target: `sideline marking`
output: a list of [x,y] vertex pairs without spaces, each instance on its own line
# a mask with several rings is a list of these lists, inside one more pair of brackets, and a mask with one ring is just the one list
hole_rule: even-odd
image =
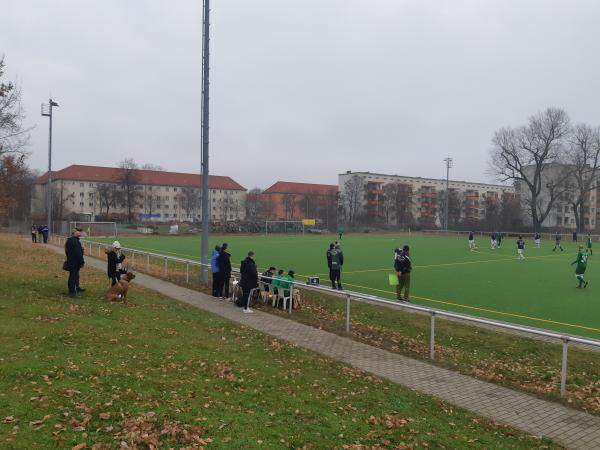
[[[513,317],[521,318],[529,320],[542,322],[577,328],[596,332],[600,332],[600,328],[589,327],[581,325],[539,318],[515,313],[503,312],[490,309],[456,303],[419,296],[414,295],[411,297],[431,302],[455,306],[463,308],[502,315]],[[395,294],[395,292],[348,283],[346,281],[345,285],[392,294]]]

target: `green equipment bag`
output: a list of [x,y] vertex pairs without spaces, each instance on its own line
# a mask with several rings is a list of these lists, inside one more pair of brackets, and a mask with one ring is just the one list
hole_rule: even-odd
[[396,286],[399,284],[398,275],[396,274],[389,274],[389,282],[390,286]]

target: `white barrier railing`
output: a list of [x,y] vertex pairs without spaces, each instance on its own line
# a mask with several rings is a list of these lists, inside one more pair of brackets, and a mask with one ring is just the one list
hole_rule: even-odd
[[[436,317],[444,317],[487,326],[553,339],[562,342],[562,353],[561,374],[560,395],[564,397],[566,390],[566,382],[568,359],[568,349],[571,342],[600,348],[600,341],[576,336],[562,334],[549,331],[501,322],[468,315],[439,310],[407,303],[400,303],[372,295],[353,291],[341,291],[318,285],[300,283],[286,279],[284,282],[289,284],[290,297],[293,292],[294,287],[320,292],[332,296],[345,298],[346,304],[346,311],[345,324],[346,332],[350,333],[351,319],[351,300],[380,304],[401,309],[419,312],[430,316],[430,359],[435,360],[435,325]],[[210,270],[210,264],[205,265],[197,261],[129,248],[121,248],[122,251],[130,252],[132,256],[132,269],[135,263],[135,255],[146,256],[146,271],[149,272],[151,257],[164,260],[164,276],[168,278],[168,260],[186,265],[186,283],[189,284],[189,266],[196,266],[201,268],[205,266]],[[98,256],[101,256],[101,249],[108,245],[92,241],[81,240],[84,247],[88,247],[89,255],[93,254],[93,246],[98,246]],[[51,237],[51,241],[59,245],[64,245],[65,237],[55,235]],[[294,302],[290,298],[288,312],[291,316]],[[259,279],[281,280],[277,278],[259,275]],[[232,278],[239,278],[239,270],[234,268]]]

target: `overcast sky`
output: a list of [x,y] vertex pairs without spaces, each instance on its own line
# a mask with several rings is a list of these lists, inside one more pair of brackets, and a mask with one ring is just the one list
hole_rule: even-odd
[[[454,0],[212,0],[210,173],[231,176],[249,189],[282,180],[337,184],[337,174],[349,170],[444,178],[444,156],[455,158],[451,178],[478,181],[494,181],[485,173],[492,133],[501,126],[522,124],[528,116],[549,106],[565,107],[573,120],[600,125],[600,3],[596,0]],[[0,18],[0,53],[6,54],[7,74],[20,82],[32,132],[30,165],[41,170],[47,167],[47,119],[40,117],[39,106],[51,96],[61,105],[55,112],[53,168],[59,169],[71,164],[112,165],[126,157],[175,171],[194,172],[200,171],[202,0],[3,0]]]

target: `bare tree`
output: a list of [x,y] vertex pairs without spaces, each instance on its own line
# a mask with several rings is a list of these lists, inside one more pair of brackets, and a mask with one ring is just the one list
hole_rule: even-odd
[[287,193],[283,195],[283,202],[285,218],[286,219],[288,220],[293,219],[294,212],[296,208],[296,195]]
[[140,181],[137,166],[133,159],[125,159],[118,163],[120,170],[115,181],[120,185],[123,197],[122,200],[127,211],[127,218],[129,224],[133,221],[134,211],[138,204],[139,198],[141,194],[137,188]]
[[66,214],[66,210],[65,206],[68,201],[73,201],[75,198],[75,193],[71,192],[69,195],[65,195],[65,191],[64,186],[61,180],[59,189],[53,189],[52,194],[52,209],[55,214],[55,220],[63,220]]
[[107,216],[111,208],[116,208],[117,204],[121,203],[123,199],[122,191],[119,190],[117,185],[113,183],[99,183],[96,187],[94,193],[94,198],[98,203],[101,213],[104,212]]
[[592,190],[596,189],[596,185],[595,181],[600,170],[600,128],[593,128],[586,124],[578,124],[573,129],[569,138],[569,144],[567,156],[567,162],[570,166],[571,175],[568,184],[569,189],[566,196],[573,210],[577,230],[582,232],[582,216],[585,212],[589,212],[589,204],[585,207],[587,197]]
[[[566,182],[568,175],[563,172],[550,170],[553,164],[563,162],[565,150],[565,140],[568,136],[570,129],[570,122],[567,114],[564,110],[557,108],[549,108],[542,112],[529,118],[527,125],[515,129],[505,128],[495,132],[492,142],[490,169],[502,181],[512,180],[520,187],[525,189],[528,195],[521,197],[527,206],[532,220],[534,229],[538,230],[552,209],[555,202],[566,189]],[[543,189],[547,195],[542,195]]]
[[386,221],[389,223],[392,217],[395,219],[395,224],[399,227],[408,227],[412,225],[413,217],[411,212],[412,196],[412,188],[409,184],[396,182],[383,185],[384,197],[384,213],[386,216]]
[[361,196],[363,192],[364,184],[364,178],[356,174],[355,173],[344,185],[344,193],[342,197],[342,202],[346,221],[351,225],[355,223],[357,219],[359,210],[361,203]]
[[165,168],[159,165],[152,164],[150,163],[146,163],[141,166],[140,169],[144,170],[155,171],[165,171]]
[[262,196],[262,189],[256,187],[248,191],[246,198],[245,206],[246,210],[246,215],[248,219],[260,219],[264,218],[264,201],[266,196]]
[[[462,206],[464,201],[464,197],[463,194],[454,189],[450,188],[448,194],[448,228],[457,228],[461,221]],[[444,188],[443,190],[438,191],[437,200],[437,213],[439,222],[443,224],[445,220],[446,202],[446,192]]]
[[[5,215],[5,218],[16,219],[23,219],[29,217],[29,209],[31,194],[31,186],[34,180],[34,176],[27,166],[25,155],[7,154],[0,156],[0,216]],[[1,214],[3,209],[6,214]]]
[[21,103],[21,91],[18,85],[12,82],[5,82],[1,80],[4,74],[4,57],[0,57],[0,155],[11,153],[23,153],[29,139],[29,131],[32,129],[24,127],[25,113]]
[[176,196],[176,200],[181,208],[185,211],[188,218],[195,218],[197,210],[200,208],[200,199],[196,190],[193,188],[183,187],[180,193]]

